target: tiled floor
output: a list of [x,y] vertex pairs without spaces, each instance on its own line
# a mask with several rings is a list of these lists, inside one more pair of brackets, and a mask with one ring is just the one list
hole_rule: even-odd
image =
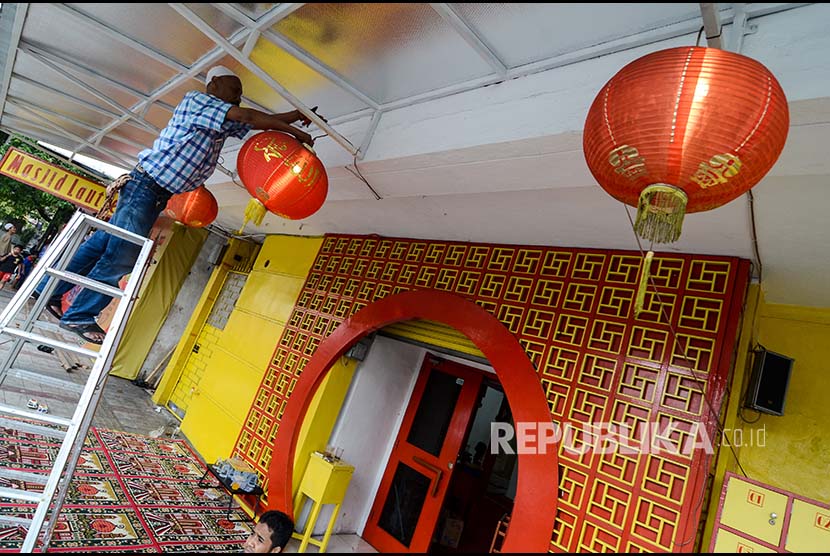
[[[45,353],[27,343],[12,366],[44,377],[67,381],[75,385],[75,389],[66,385],[60,386],[36,380],[28,376],[23,377],[10,373],[4,379],[0,378],[0,403],[24,409],[29,399],[35,398],[39,403],[48,405],[49,414],[70,417],[75,408],[78,397],[89,373],[90,359],[68,354],[62,359],[57,352]],[[109,376],[92,422],[93,426],[134,433],[156,435],[162,431],[166,434],[177,433],[178,420],[165,409],[154,404],[148,391],[129,380]],[[334,535],[330,540],[327,552],[373,553],[378,552],[356,534]],[[0,365],[4,360],[14,342],[6,335],[1,335],[0,340]],[[72,343],[77,338],[71,334],[66,335],[55,326],[46,334],[55,333],[55,338]],[[13,291],[1,290],[0,295],[0,312],[4,309],[13,295]],[[285,552],[297,552],[300,542],[292,538]],[[85,368],[65,369],[75,362],[89,365]],[[310,543],[306,552],[318,552],[318,548]],[[54,324],[56,320],[45,314],[42,318]]]
[[[343,535],[335,535],[331,537],[326,550],[327,553],[378,553],[375,549],[360,537],[354,534],[345,534]],[[301,542],[296,539],[291,539],[283,552],[290,553],[297,553]],[[316,553],[320,550],[311,543],[307,547],[306,552],[311,553]],[[312,537],[317,540],[321,540],[321,537]]]
[[[27,343],[11,367],[76,384],[75,388],[42,382],[27,377],[23,378],[10,373],[0,383],[0,403],[26,409],[27,401],[32,398],[47,406],[50,414],[66,417],[70,417],[75,408],[80,391],[87,379],[92,359],[67,353],[62,361],[57,350],[46,354]],[[93,426],[134,433],[147,434],[166,426],[171,430],[179,423],[166,409],[155,406],[147,391],[128,380],[116,377],[108,377],[93,422]],[[0,338],[0,364],[4,361],[13,343],[9,336],[3,334]],[[75,342],[75,335],[57,330],[46,330],[57,339],[70,343]],[[0,310],[4,309],[14,292],[5,289],[0,292]],[[67,371],[66,367],[76,362],[87,366]],[[44,319],[56,324],[51,315],[45,314]]]

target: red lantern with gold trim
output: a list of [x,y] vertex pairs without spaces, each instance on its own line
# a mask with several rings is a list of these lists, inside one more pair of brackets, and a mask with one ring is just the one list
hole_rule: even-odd
[[218,213],[218,204],[211,192],[203,185],[191,191],[173,195],[169,200],[164,212],[177,221],[189,227],[197,228],[206,226],[214,221]]
[[775,163],[784,146],[789,126],[787,102],[781,86],[765,66],[746,56],[714,48],[678,47],[648,54],[626,65],[600,91],[590,109],[584,126],[583,149],[590,170],[601,186],[616,199],[638,208],[635,230],[640,236],[662,244],[679,239],[684,213],[713,209],[731,201],[757,184]]
[[309,146],[302,144],[290,135],[275,131],[265,131],[252,137],[245,142],[239,152],[237,165],[239,177],[253,198],[246,209],[245,224],[249,219],[259,226],[266,210],[284,218],[295,220],[305,218],[316,212],[323,204],[327,196],[328,184],[325,168]]

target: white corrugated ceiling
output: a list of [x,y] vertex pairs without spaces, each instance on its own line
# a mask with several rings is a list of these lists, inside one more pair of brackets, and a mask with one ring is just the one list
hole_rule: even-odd
[[[598,187],[584,164],[580,135],[587,108],[600,86],[628,61],[661,48],[706,42],[700,4],[328,4],[2,4],[0,15],[1,127],[126,168],[134,165],[138,152],[150,144],[186,90],[201,88],[207,68],[221,62],[242,75],[246,105],[274,112],[293,108],[279,93],[288,92],[307,106],[317,106],[343,139],[320,138],[316,146],[330,176],[330,196],[322,210],[301,223],[269,215],[260,227],[248,226],[247,233],[319,234],[334,232],[493,242],[638,249],[624,208]],[[823,278],[830,271],[827,180],[830,168],[825,151],[830,123],[830,8],[820,4],[712,4],[723,25],[722,46],[759,59],[778,77],[790,102],[792,125],[785,152],[768,177],[754,189],[757,236],[768,302],[830,307],[830,294]],[[681,241],[665,249],[755,258],[748,200],[743,197],[717,210],[687,216]],[[239,228],[248,194],[220,171],[207,183],[221,204],[217,225],[229,230]],[[223,165],[232,172],[240,142],[227,142]],[[350,172],[355,160],[372,189]]]

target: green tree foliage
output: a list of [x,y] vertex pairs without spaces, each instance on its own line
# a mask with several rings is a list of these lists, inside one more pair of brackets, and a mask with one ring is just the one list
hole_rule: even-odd
[[[76,207],[70,203],[53,195],[4,175],[0,175],[0,219],[4,223],[10,221],[16,223],[21,242],[25,244],[35,233],[35,228],[26,225],[32,222],[41,222],[48,232],[43,234],[45,240],[49,230],[58,229],[75,211]],[[101,177],[84,171],[78,167],[12,136],[0,147],[0,159],[4,156],[10,147],[14,147],[22,151],[98,183],[102,182]]]

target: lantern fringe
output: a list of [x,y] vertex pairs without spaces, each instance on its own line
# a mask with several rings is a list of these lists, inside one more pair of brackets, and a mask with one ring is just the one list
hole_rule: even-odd
[[258,226],[261,224],[267,210],[265,206],[256,198],[253,198],[249,200],[245,210],[243,224],[237,233],[242,234],[247,223],[251,221]]
[[643,309],[645,295],[650,275],[650,268],[654,254],[654,252],[650,250],[645,256],[643,264],[635,302],[634,314],[635,318],[639,316]]
[[679,238],[688,200],[686,193],[680,188],[665,184],[653,184],[646,187],[640,195],[637,215],[635,223],[635,231],[641,237],[659,243],[670,243],[675,241]]

